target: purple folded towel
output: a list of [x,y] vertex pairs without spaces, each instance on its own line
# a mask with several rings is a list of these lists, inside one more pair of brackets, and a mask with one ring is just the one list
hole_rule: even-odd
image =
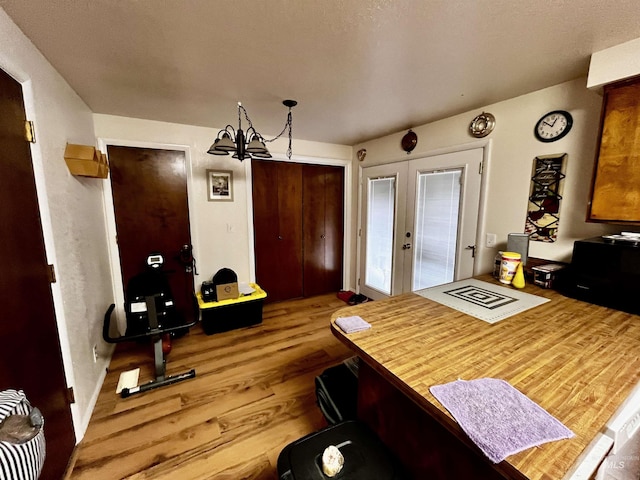
[[335,322],[340,328],[344,332],[348,334],[357,332],[365,330],[371,328],[371,325],[360,317],[358,316],[352,316],[348,317],[339,317]]
[[447,384],[432,386],[429,390],[451,414],[460,426],[491,461],[498,463],[510,455],[547,442],[574,437],[574,433],[538,405],[505,381],[491,378],[484,378],[470,381],[458,380]]

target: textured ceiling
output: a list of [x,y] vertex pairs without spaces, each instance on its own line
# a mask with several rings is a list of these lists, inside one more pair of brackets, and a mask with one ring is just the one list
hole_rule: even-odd
[[293,137],[299,139],[350,145],[500,101],[586,75],[591,53],[640,37],[640,3],[636,0],[245,0],[221,1],[203,0],[0,0],[0,5],[94,112],[218,128],[230,123],[237,125],[236,103],[241,100],[257,129],[267,138],[281,132],[288,111],[280,102],[291,97],[299,102],[293,111]]

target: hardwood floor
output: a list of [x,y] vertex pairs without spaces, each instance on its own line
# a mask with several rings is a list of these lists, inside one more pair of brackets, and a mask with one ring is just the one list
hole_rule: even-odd
[[314,376],[353,354],[330,333],[329,320],[332,312],[347,305],[332,294],[316,297],[265,305],[262,324],[207,336],[198,324],[184,337],[174,340],[172,352],[167,356],[167,375],[182,373],[192,368],[196,370],[196,378],[123,399],[114,393],[121,372],[140,367],[140,384],[153,378],[153,355],[150,345],[118,344],[85,437],[76,450],[74,467],[65,477],[70,480],[156,479],[187,480],[203,479],[232,480],[246,479],[265,480],[277,479],[276,460],[282,448],[295,439],[327,425],[315,401]]

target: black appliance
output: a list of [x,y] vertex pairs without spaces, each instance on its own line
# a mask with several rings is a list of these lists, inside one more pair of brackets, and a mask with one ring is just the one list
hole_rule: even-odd
[[203,281],[201,285],[201,294],[203,302],[216,302],[216,287],[212,281]]
[[618,240],[606,236],[586,239],[574,242],[573,254],[571,263],[559,276],[554,288],[564,295],[581,300],[635,314],[640,314],[640,242],[625,240]]

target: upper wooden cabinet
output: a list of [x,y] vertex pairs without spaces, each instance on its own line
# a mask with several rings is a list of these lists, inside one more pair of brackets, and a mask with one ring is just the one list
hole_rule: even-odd
[[640,225],[640,77],[635,79],[607,86],[604,91],[604,105],[598,154],[594,171],[591,200],[587,219],[594,221]]

